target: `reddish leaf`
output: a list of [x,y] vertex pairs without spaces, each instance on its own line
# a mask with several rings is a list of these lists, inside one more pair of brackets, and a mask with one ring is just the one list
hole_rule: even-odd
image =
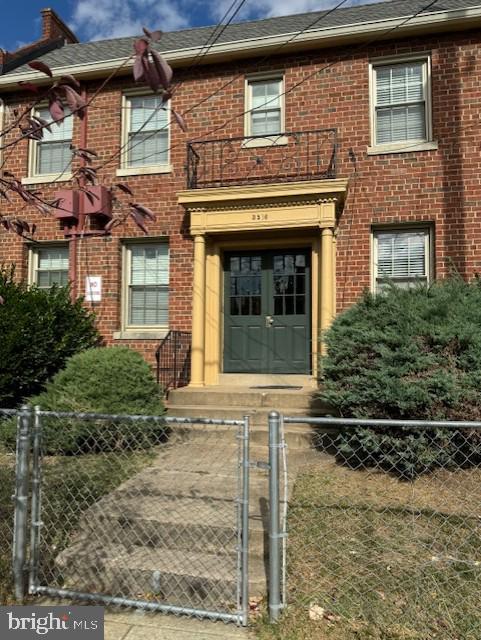
[[162,97],[162,102],[165,103],[172,98],[172,92],[170,91],[164,91],[162,94],[161,99]]
[[34,222],[31,227],[31,235],[33,236],[35,233],[37,226]]
[[36,94],[38,94],[40,90],[39,87],[29,82],[19,81],[17,84],[23,89],[30,91]]
[[94,205],[96,200],[99,200],[99,197],[95,194],[87,190],[83,190],[83,191],[85,194],[91,205]]
[[129,186],[123,183],[116,183],[116,185],[114,185],[120,189],[120,190],[133,196],[133,193]]
[[76,111],[85,108],[86,104],[85,100],[73,89],[67,85],[63,85],[63,89],[65,93],[65,97],[68,105],[71,111]]
[[3,305],[5,302],[4,298],[1,296],[0,297],[0,305]]
[[153,63],[148,63],[148,70],[146,70],[144,74],[145,80],[152,90],[152,91],[157,92],[161,85],[161,80],[156,67]]
[[117,218],[113,218],[104,226],[104,230],[106,231],[110,231],[117,226],[118,226],[121,224],[121,220],[120,220]]
[[95,157],[98,157],[98,155],[96,151],[91,149],[85,148],[79,148],[79,150]]
[[160,82],[164,89],[168,89],[171,83],[173,75],[173,71],[171,67],[157,51],[152,49],[151,53],[153,61],[160,79]]
[[53,76],[52,72],[49,66],[41,61],[37,60],[35,60],[28,63],[28,65],[33,69],[41,72],[47,75],[52,78]]
[[62,84],[66,84],[75,87],[76,89],[80,89],[80,85],[79,81],[73,76],[68,74],[66,75],[62,75],[60,78],[59,83]]
[[134,49],[137,54],[142,54],[147,50],[149,45],[147,40],[144,38],[140,38],[134,42]]
[[136,55],[134,62],[133,69],[133,76],[135,81],[138,82],[142,81],[144,77],[144,68],[143,64],[142,57],[141,55]]
[[147,234],[148,230],[146,226],[145,227],[144,219],[136,210],[132,210],[130,214],[134,221],[137,225],[142,231]]
[[49,111],[51,115],[53,120],[59,125],[64,118],[65,114],[63,105],[59,97],[55,95],[55,98],[51,99],[49,105]]
[[177,123],[182,130],[182,131],[186,132],[187,131],[187,127],[184,119],[182,115],[177,112],[173,109],[171,109],[172,114]]
[[144,216],[148,217],[150,220],[155,221],[155,214],[148,208],[142,205],[135,203],[131,203],[131,206],[137,211]]
[[51,132],[51,128],[50,123],[46,120],[37,116],[34,116],[34,119],[38,121],[40,124],[42,126],[48,130],[50,132]]
[[152,32],[151,32],[150,36],[151,40],[155,42],[159,41],[162,35],[162,31],[160,30],[156,30]]

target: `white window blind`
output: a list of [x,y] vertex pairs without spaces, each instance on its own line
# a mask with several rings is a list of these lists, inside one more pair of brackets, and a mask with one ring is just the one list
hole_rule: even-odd
[[128,249],[130,256],[130,265],[128,303],[129,325],[165,326],[168,324],[169,282],[169,252],[167,243],[144,245],[131,245]]
[[54,285],[63,286],[68,285],[69,255],[68,245],[64,247],[52,247],[35,250],[34,261],[34,282],[41,288],[49,288]]
[[161,108],[163,104],[160,96],[149,96],[130,97],[127,102],[129,106],[128,112],[129,116],[128,127],[128,166],[164,165],[168,163],[169,125],[169,114],[167,109]]
[[281,93],[282,81],[278,78],[277,80],[259,81],[253,81],[249,82],[250,99],[250,107],[252,110],[250,114],[250,135],[264,135],[279,134],[282,130]]
[[421,61],[374,67],[375,89],[375,126],[376,144],[386,144],[413,140],[422,141],[427,139],[426,110],[426,87],[427,63]]
[[402,287],[408,287],[413,283],[429,281],[430,252],[429,247],[429,229],[397,231],[387,232],[377,232],[374,237],[375,241],[375,270],[376,287],[379,291],[390,281]]
[[[66,170],[72,158],[72,153],[70,146],[72,141],[73,121],[73,117],[65,117],[61,124],[51,123],[51,132],[44,128],[43,131],[43,138],[36,142],[35,175],[52,174],[59,174]],[[38,111],[38,116],[49,122],[51,122],[52,118],[47,107]],[[67,108],[64,112],[67,116],[70,112]]]

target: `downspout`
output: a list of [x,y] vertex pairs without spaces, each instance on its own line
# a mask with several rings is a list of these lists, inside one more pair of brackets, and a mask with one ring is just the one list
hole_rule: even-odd
[[[78,223],[69,229],[64,228],[64,231],[71,234],[69,241],[69,279],[71,283],[71,297],[74,302],[77,298],[79,289],[78,282],[78,268],[79,244],[78,233],[84,231],[85,221],[83,211],[83,198],[79,197]],[[87,145],[87,129],[88,109],[85,109],[84,116],[80,121],[80,148],[86,149]],[[84,188],[86,184],[85,176],[80,173],[79,180],[79,188]],[[86,89],[83,89],[81,94],[84,101],[87,102],[87,94]],[[81,156],[80,161],[81,168],[86,165],[85,159]]]

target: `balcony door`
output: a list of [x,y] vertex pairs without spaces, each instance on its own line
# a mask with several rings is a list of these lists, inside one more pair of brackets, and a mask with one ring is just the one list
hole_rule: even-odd
[[310,331],[311,323],[310,300],[310,251],[306,249],[285,249],[281,250],[226,253],[224,259],[224,319],[224,372],[281,373],[294,373],[305,374],[310,372]]

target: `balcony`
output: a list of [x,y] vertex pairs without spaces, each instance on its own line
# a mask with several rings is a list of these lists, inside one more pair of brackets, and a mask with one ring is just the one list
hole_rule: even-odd
[[187,189],[200,189],[268,183],[279,183],[336,178],[337,129],[330,129],[296,132],[288,132],[276,135],[240,137],[189,142],[187,150]]

